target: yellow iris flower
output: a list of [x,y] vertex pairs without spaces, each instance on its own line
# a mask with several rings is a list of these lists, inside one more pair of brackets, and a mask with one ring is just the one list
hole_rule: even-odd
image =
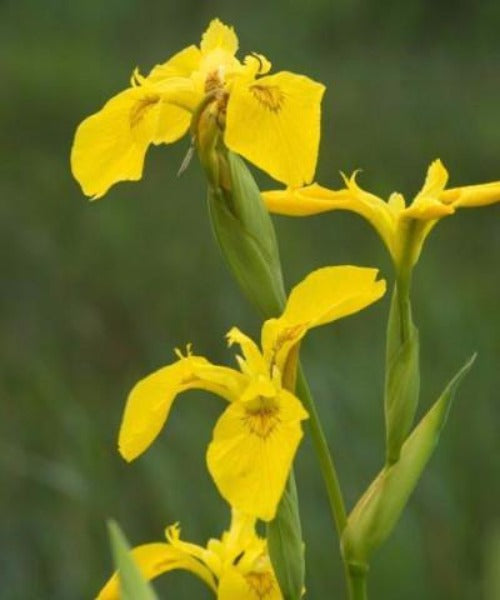
[[[210,539],[206,547],[182,541],[180,537],[180,530],[177,524],[166,529],[167,543],[151,543],[138,546],[131,551],[133,558],[145,578],[149,580],[169,571],[180,569],[190,571],[206,583],[219,600],[262,600],[283,600],[268,554],[266,540],[259,537],[255,531],[255,519],[233,510],[230,529],[222,534],[221,539]],[[97,596],[97,600],[120,600],[120,590],[118,577],[116,572],[105,585]]]
[[410,226],[414,228],[411,256],[407,258],[411,267],[417,262],[425,239],[435,225],[441,218],[453,214],[457,208],[482,206],[500,201],[500,181],[463,187],[446,189],[449,174],[439,159],[429,165],[424,185],[411,204],[407,207],[403,196],[396,192],[391,195],[387,202],[377,196],[362,189],[356,182],[356,172],[349,178],[344,177],[346,188],[338,190],[331,190],[316,184],[301,188],[267,192],[263,193],[264,200],[270,212],[293,216],[306,216],[334,210],[349,210],[358,214],[371,223],[382,239],[390,253],[395,264],[400,265],[405,256]]
[[139,180],[142,175],[145,154],[150,144],[169,144],[183,137],[188,130],[193,113],[206,103],[223,133],[224,144],[230,149],[246,158],[278,180],[288,185],[299,186],[312,180],[317,159],[320,131],[320,105],[325,86],[306,77],[285,71],[267,76],[272,64],[262,55],[251,54],[241,62],[235,57],[238,47],[238,38],[232,29],[215,18],[203,35],[200,46],[191,45],[175,55],[166,62],[153,68],[147,77],[142,77],[136,69],[131,79],[131,86],[108,101],[100,111],[84,120],[77,129],[71,155],[72,172],[87,196],[101,198],[114,183],[126,180]]
[[217,422],[207,453],[208,468],[222,496],[236,509],[266,521],[272,520],[283,492],[296,450],[303,434],[301,424],[308,416],[301,403],[293,393],[299,344],[309,329],[328,323],[361,310],[381,297],[385,291],[385,280],[376,281],[377,270],[352,266],[324,267],[313,272],[292,290],[283,313],[280,317],[267,320],[262,327],[261,348],[235,327],[227,335],[229,344],[240,344],[242,356],[237,356],[239,370],[213,364],[204,358],[189,353],[172,364],[160,369],[139,382],[130,393],[125,409],[119,436],[119,451],[127,461],[133,460],[148,448],[163,428],[174,400],[179,393],[189,389],[206,389],[228,401],[229,405]]

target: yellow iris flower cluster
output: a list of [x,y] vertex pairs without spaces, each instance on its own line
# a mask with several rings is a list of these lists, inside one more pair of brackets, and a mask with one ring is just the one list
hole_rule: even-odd
[[236,509],[266,521],[273,520],[297,448],[302,436],[301,422],[308,416],[300,401],[293,393],[298,350],[301,340],[310,329],[339,319],[361,310],[381,297],[385,291],[385,281],[376,281],[377,270],[350,266],[324,267],[313,272],[292,290],[281,317],[264,321],[261,337],[261,348],[235,327],[226,335],[230,344],[239,344],[243,356],[237,356],[239,370],[213,364],[204,358],[189,353],[172,364],[158,370],[139,382],[132,390],[125,409],[119,436],[119,449],[125,460],[133,460],[147,449],[162,429],[174,400],[178,394],[189,389],[203,389],[218,395],[229,403],[216,425],[207,453],[208,469],[222,496]]
[[312,180],[316,165],[320,133],[320,102],[325,89],[323,85],[301,75],[285,72],[268,75],[272,64],[261,54],[249,54],[242,62],[237,59],[238,40],[233,30],[216,19],[212,21],[203,36],[199,48],[192,44],[163,63],[154,67],[146,77],[134,70],[130,87],[109,100],[101,110],[84,120],[77,129],[71,155],[72,171],[86,195],[96,199],[102,197],[114,183],[126,180],[139,180],[142,176],[145,154],[150,144],[168,144],[177,141],[187,133],[194,113],[203,105],[209,104],[216,120],[224,130],[224,145],[244,157],[279,181],[291,186],[299,186]]
[[[300,342],[310,329],[332,322],[361,310],[379,299],[386,292],[385,280],[377,280],[378,270],[351,266],[318,268],[292,289],[282,316],[264,321],[261,336],[261,347],[235,327],[226,334],[230,345],[239,344],[242,355],[237,356],[238,370],[210,363],[206,358],[192,354],[189,348],[186,357],[179,352],[177,361],[158,370],[137,383],[131,392],[126,405],[119,435],[119,451],[128,462],[135,459],[148,448],[163,428],[174,400],[179,393],[192,389],[203,389],[218,395],[229,403],[216,425],[207,453],[207,466],[221,494],[233,508],[233,525],[220,542],[212,540],[206,549],[180,541],[177,528],[170,528],[167,533],[168,544],[152,543],[135,548],[132,554],[144,577],[150,579],[173,569],[189,569],[211,587],[220,599],[257,600],[264,597],[273,600],[282,599],[267,553],[265,541],[256,536],[254,526],[257,518],[268,522],[274,518],[298,446],[303,435],[301,422],[309,416],[293,391]],[[99,600],[120,598],[117,578],[115,574],[99,594]]]

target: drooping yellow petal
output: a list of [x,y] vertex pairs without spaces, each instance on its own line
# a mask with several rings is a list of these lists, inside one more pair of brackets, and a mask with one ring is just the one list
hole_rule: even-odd
[[122,92],[113,98],[97,113],[84,120],[77,129],[71,155],[71,165],[73,174],[80,184],[85,194],[96,199],[102,197],[112,185],[120,181],[141,179],[146,150],[151,143],[172,142],[183,136],[189,125],[189,113],[174,106],[165,107],[162,103],[162,94],[152,86],[136,86]]
[[276,179],[292,187],[300,186],[312,180],[316,165],[320,133],[320,102],[325,89],[323,85],[306,77],[287,72],[281,72],[274,75],[265,76],[250,83],[245,77],[234,78],[227,107],[226,126],[224,141],[230,149],[243,156]]
[[271,400],[260,398],[250,402],[234,402],[225,411],[218,421],[214,430],[213,439],[207,451],[207,464],[212,477],[221,494],[231,505],[243,512],[266,521],[271,520],[274,516],[285,485],[294,456],[302,435],[301,421],[308,416],[298,399],[285,390],[281,390],[277,396]]
[[440,199],[443,203],[451,205],[455,208],[468,207],[475,207],[489,205],[500,201],[500,181],[483,184],[473,185],[445,190],[440,194]]
[[[152,543],[139,546],[131,551],[133,558],[140,570],[143,576],[148,580],[153,579],[166,572],[178,569],[186,570],[191,572],[197,576],[203,581],[214,591],[216,591],[216,584],[213,576],[209,569],[200,562],[185,552],[166,543]],[[98,594],[97,600],[120,600],[121,596],[118,576],[115,572]]]
[[282,600],[282,595],[280,591],[278,583],[272,571],[257,571],[244,574],[236,568],[229,568],[224,573],[219,583],[218,596],[218,600]]
[[119,451],[125,460],[132,461],[146,450],[159,434],[167,419],[173,402],[178,394],[189,389],[205,389],[230,401],[238,397],[244,382],[242,381],[243,375],[232,369],[211,364],[201,356],[188,356],[168,366],[162,368],[138,382],[129,395],[125,409],[119,433]]

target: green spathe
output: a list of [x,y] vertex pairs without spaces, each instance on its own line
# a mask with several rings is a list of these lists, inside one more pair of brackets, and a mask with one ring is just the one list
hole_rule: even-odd
[[118,573],[120,584],[120,597],[124,600],[157,600],[157,597],[149,583],[143,578],[139,569],[132,558],[129,546],[124,535],[117,523],[109,520],[108,525],[109,534],[115,566]]
[[474,354],[449,383],[440,397],[415,428],[402,447],[399,461],[383,469],[369,487],[349,515],[347,525],[342,536],[342,550],[345,561],[353,572],[367,569],[371,554],[380,546],[391,533],[420,477],[437,443],[451,406],[456,389],[473,364],[476,356]]
[[260,311],[264,317],[269,318],[280,314],[286,298],[284,288],[277,243],[273,225],[261,198],[260,191],[243,161],[236,155],[230,152],[220,153],[227,161],[225,170],[228,178],[223,177],[223,185],[216,186],[210,185],[208,193],[208,204],[214,233],[225,259],[243,292]]
[[401,448],[412,426],[419,399],[420,381],[419,354],[419,337],[418,330],[413,323],[411,316],[410,298],[404,298],[396,285],[392,297],[387,329],[386,352],[385,390],[384,399],[386,434],[386,464],[390,465],[398,461],[400,456]]

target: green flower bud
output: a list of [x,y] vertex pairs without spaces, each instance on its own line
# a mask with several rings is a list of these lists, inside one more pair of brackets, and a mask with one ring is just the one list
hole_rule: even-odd
[[277,316],[281,313],[286,299],[277,242],[272,222],[261,198],[260,191],[243,161],[236,155],[230,152],[219,153],[223,167],[220,168],[223,185],[217,187],[209,186],[208,203],[214,233],[223,254],[234,276],[244,293],[266,318]]

